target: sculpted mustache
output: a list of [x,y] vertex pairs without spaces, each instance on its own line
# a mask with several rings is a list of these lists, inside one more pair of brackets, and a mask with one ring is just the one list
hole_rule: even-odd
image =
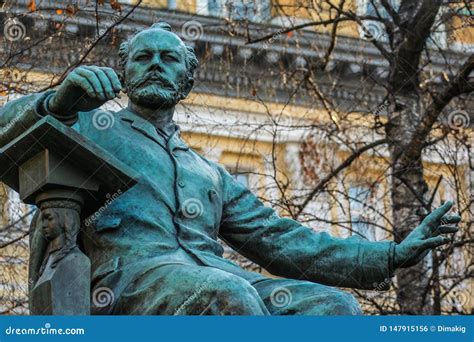
[[[144,84],[148,81],[158,82],[163,86],[170,89],[175,90],[176,90],[176,86],[172,83],[166,79],[154,73],[149,73],[144,76],[144,78],[132,83],[131,86],[132,89],[136,89]],[[152,78],[156,78],[153,81]]]

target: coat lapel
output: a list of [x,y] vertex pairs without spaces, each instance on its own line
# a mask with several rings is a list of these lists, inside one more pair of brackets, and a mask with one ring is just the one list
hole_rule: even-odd
[[147,137],[160,145],[166,149],[166,143],[162,137],[157,133],[155,127],[150,123],[144,119],[130,112],[126,108],[117,113],[121,119],[130,123],[132,128],[138,131]]
[[[122,111],[117,112],[117,116],[122,120],[126,122],[130,123],[131,127],[158,144],[163,147],[164,150],[167,150],[166,143],[164,139],[157,133],[155,127],[147,121],[130,112],[126,109],[120,110]],[[160,195],[164,202],[172,212],[175,212],[177,209],[172,200],[167,196],[174,196],[174,194],[166,194],[162,192],[160,188],[154,188]]]
[[[144,135],[148,138],[154,141],[167,150],[166,141],[158,133],[153,125],[144,119],[130,112],[126,108],[117,113],[121,119],[130,123],[132,128],[138,131]],[[176,131],[171,137],[168,142],[170,151],[173,151],[177,149],[186,151],[190,148],[184,143],[180,137],[180,131],[178,126]]]
[[177,150],[181,150],[185,151],[189,150],[189,148],[180,137],[180,131],[178,126],[175,132],[171,137],[169,140],[168,144],[171,151]]

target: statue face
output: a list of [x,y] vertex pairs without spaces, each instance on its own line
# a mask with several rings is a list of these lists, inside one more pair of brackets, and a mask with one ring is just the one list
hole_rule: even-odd
[[43,234],[48,240],[52,240],[61,235],[62,231],[60,224],[57,217],[52,210],[53,209],[46,209],[42,211],[42,224]]
[[136,104],[142,106],[155,109],[162,108],[172,108],[182,97],[183,91],[186,86],[187,81],[186,74],[187,69],[185,53],[186,49],[182,41],[174,33],[159,29],[150,29],[137,34],[130,43],[129,49],[129,53],[124,76],[127,93],[131,101]]

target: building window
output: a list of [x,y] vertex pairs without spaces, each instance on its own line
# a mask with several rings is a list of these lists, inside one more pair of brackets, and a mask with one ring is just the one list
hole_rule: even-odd
[[240,172],[232,172],[231,174],[234,179],[248,188],[249,186],[249,177],[248,173]]
[[[361,37],[370,40],[375,40],[385,42],[389,41],[386,33],[384,23],[374,20],[363,20],[363,26],[359,26],[359,30]],[[358,15],[367,15],[384,19],[389,19],[390,15],[389,14],[379,0],[359,0],[357,9]],[[390,5],[396,10],[398,10],[400,4],[400,0],[389,0]]]
[[[383,5],[379,1],[375,0],[373,1],[370,0],[366,1],[366,14],[372,16],[385,18],[385,19],[390,17],[390,16]],[[389,3],[396,12],[399,8],[400,3],[399,0],[389,0]]]
[[449,46],[449,48],[457,51],[461,51],[465,53],[474,53],[474,42],[472,29],[474,22],[474,10],[470,10],[466,8],[461,9],[463,10],[458,9],[456,10],[458,18],[451,18],[451,22],[448,26],[451,28],[446,32],[446,41]]
[[[385,28],[385,26],[382,22],[374,20],[363,20],[363,26],[359,26],[359,30],[361,37],[370,40],[375,40],[383,42],[388,42],[388,37]],[[384,19],[391,19],[390,15],[380,1],[381,0],[359,0],[358,2],[357,11],[358,15],[367,15]],[[434,30],[427,42],[428,47],[433,48],[439,47],[444,48],[447,46],[446,33],[444,24],[435,25]],[[400,0],[388,0],[391,7],[396,11],[398,11],[400,6]],[[442,13],[445,9],[442,9],[438,15],[438,20],[440,20]]]
[[168,9],[174,10],[177,9],[177,4],[176,0],[168,0]]
[[266,20],[270,18],[270,0],[265,0],[256,2],[251,0],[237,0],[233,1],[227,0],[207,0],[207,8],[208,14],[212,16],[225,17],[231,20],[247,20],[257,22]]
[[367,214],[367,209],[365,206],[370,200],[371,195],[371,191],[369,187],[365,186],[351,186],[348,190],[349,204],[351,223],[352,230],[354,235],[358,235],[363,237],[371,241],[375,241],[375,227],[371,224],[371,220]]

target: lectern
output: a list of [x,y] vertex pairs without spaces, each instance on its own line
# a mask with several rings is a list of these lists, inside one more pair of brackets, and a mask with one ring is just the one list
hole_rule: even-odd
[[91,268],[90,261],[77,245],[77,236],[81,227],[81,221],[102,207],[108,195],[124,192],[136,184],[135,172],[118,160],[113,155],[51,116],[46,116],[0,149],[0,180],[19,193],[20,199],[26,203],[36,205],[39,209],[33,220],[30,235],[30,258],[29,273],[30,295],[30,312],[36,315],[90,315],[90,296]]

